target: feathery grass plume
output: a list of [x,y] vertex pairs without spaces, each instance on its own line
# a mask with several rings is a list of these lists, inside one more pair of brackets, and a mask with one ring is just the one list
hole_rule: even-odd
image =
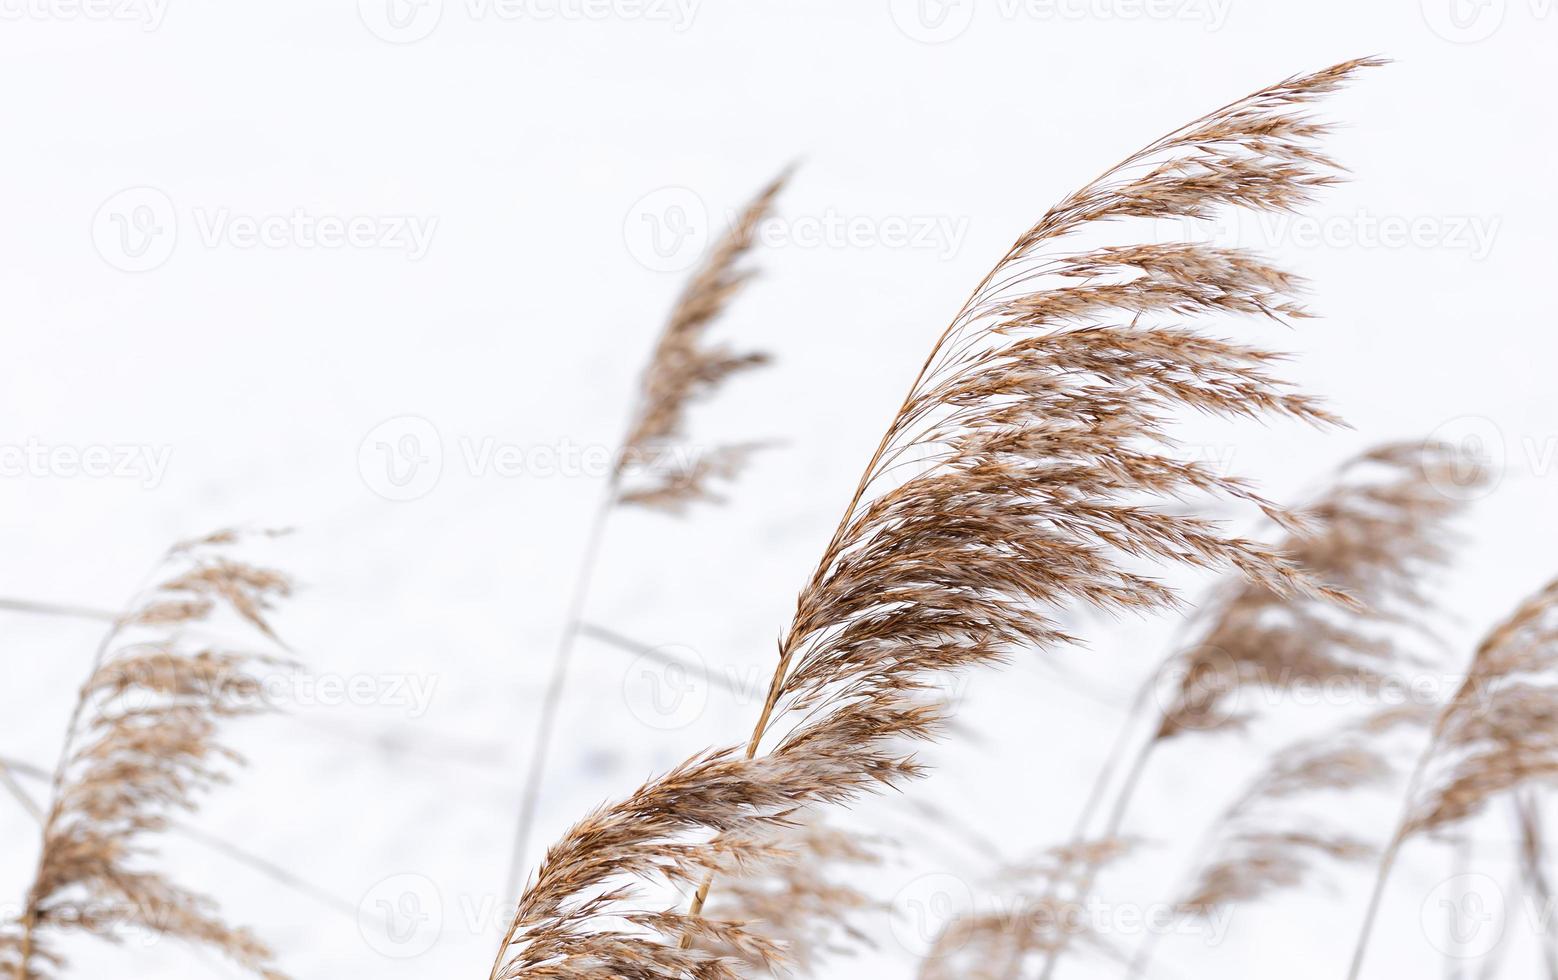
[[712,484],[734,479],[757,444],[728,445],[694,453],[685,443],[686,414],[692,404],[714,393],[730,376],[768,363],[765,353],[734,352],[722,345],[708,343],[708,332],[753,274],[741,264],[790,175],[788,168],[759,192],[707,256],[681,294],[647,366],[622,447],[589,530],[580,567],[538,715],[537,729],[519,808],[505,894],[518,893],[574,642],[578,635],[609,516],[619,506],[641,506],[678,515],[696,501],[721,501]]
[[1423,616],[1434,604],[1422,584],[1454,557],[1448,526],[1464,503],[1442,492],[1442,486],[1486,479],[1457,448],[1437,442],[1386,444],[1345,463],[1335,486],[1305,511],[1313,532],[1289,535],[1281,550],[1317,577],[1358,600],[1346,610],[1302,596],[1281,596],[1256,586],[1245,586],[1209,609],[1209,625],[1196,645],[1181,658],[1183,676],[1162,716],[1153,740],[1162,741],[1186,734],[1242,727],[1250,718],[1229,705],[1242,688],[1281,690],[1306,682],[1375,682],[1424,659],[1383,628],[1402,627],[1421,633]]
[[1403,844],[1421,834],[1442,831],[1460,825],[1501,795],[1552,782],[1558,777],[1558,579],[1526,601],[1479,643],[1462,684],[1435,720],[1426,745],[1406,792],[1402,819],[1381,858],[1348,977],[1358,977],[1386,885]]
[[[1278,549],[1318,579],[1346,593],[1354,601],[1344,606],[1305,594],[1280,594],[1259,582],[1233,583],[1223,596],[1203,608],[1198,639],[1187,649],[1173,653],[1147,682],[1144,693],[1166,672],[1180,675],[1146,740],[1140,743],[1105,818],[1102,836],[1118,836],[1151,757],[1166,742],[1198,733],[1219,733],[1242,729],[1252,716],[1237,709],[1236,698],[1246,689],[1277,693],[1304,683],[1370,685],[1424,661],[1414,642],[1435,637],[1426,625],[1434,605],[1423,584],[1450,561],[1455,540],[1449,526],[1463,504],[1440,489],[1478,482],[1487,476],[1456,448],[1436,442],[1381,444],[1342,465],[1331,488],[1303,511],[1307,526],[1286,536]],[[1132,713],[1078,819],[1074,837],[1082,837],[1137,720]],[[1092,888],[1097,870],[1082,864],[1074,873],[1076,891],[1083,895]]]
[[690,406],[714,392],[732,375],[770,363],[768,355],[760,352],[736,352],[708,341],[707,332],[753,275],[739,263],[754,244],[757,231],[789,177],[788,169],[761,191],[707,257],[681,294],[643,376],[641,394],[613,476],[621,483],[616,502],[680,512],[692,501],[719,499],[710,486],[715,480],[728,481],[735,477],[756,445],[730,445],[695,454],[685,452],[686,415]]
[[290,595],[290,582],[284,574],[231,559],[223,552],[239,535],[231,532],[174,547],[163,560],[162,577],[117,619],[99,644],[89,678],[80,693],[52,781],[36,871],[18,918],[0,929],[0,970],[15,980],[32,980],[53,974],[64,962],[54,949],[53,934],[77,929],[114,942],[128,926],[214,948],[260,976],[279,979],[270,950],[246,930],[225,924],[211,899],[189,891],[147,866],[144,858],[177,812],[195,810],[203,793],[227,780],[227,769],[243,760],[218,740],[223,720],[266,710],[253,668],[284,662],[277,656],[203,647],[184,634],[184,626],[206,622],[225,608],[271,641],[276,637],[265,617],[275,599]]
[[[1386,787],[1398,776],[1396,735],[1400,729],[1414,736],[1429,727],[1438,709],[1432,704],[1409,703],[1379,710],[1322,737],[1302,740],[1275,752],[1267,766],[1217,818],[1191,852],[1198,863],[1173,900],[1176,922],[1191,918],[1207,918],[1228,906],[1253,902],[1279,891],[1304,886],[1324,863],[1358,863],[1378,856],[1379,844],[1345,827],[1331,826],[1297,805],[1304,797]],[[1143,976],[1164,930],[1147,934],[1132,962],[1129,977]]]
[[[809,975],[826,959],[873,946],[871,939],[855,922],[864,913],[886,909],[887,905],[848,883],[847,876],[881,863],[876,842],[811,819],[783,836],[789,854],[761,875],[734,877],[705,911],[710,921],[735,924],[782,949],[786,969]],[[743,957],[741,950],[714,945],[705,947],[722,956],[742,962],[750,975],[772,972],[773,964],[759,957]]]
[[1075,942],[1117,960],[1121,953],[1089,923],[1086,908],[1056,895],[1055,880],[1083,859],[1103,866],[1124,857],[1135,846],[1132,841],[1106,840],[1064,845],[1049,849],[1033,861],[1006,866],[986,890],[1003,896],[999,910],[957,917],[948,922],[918,967],[917,980],[954,980],[958,978],[1001,980],[1021,976],[1024,963],[1032,954],[1046,954]]
[[[1315,144],[1326,129],[1301,110],[1373,60],[1363,59],[1279,83],[1160,138],[1068,197],[1025,232],[978,287],[936,344],[873,456],[784,633],[764,708],[747,744],[699,755],[580,823],[552,848],[521,902],[492,969],[492,978],[560,976],[724,977],[731,965],[696,948],[696,938],[713,926],[700,916],[715,864],[741,864],[769,829],[808,805],[841,803],[921,773],[906,744],[936,736],[942,717],[932,693],[946,675],[1071,640],[1050,617],[1054,607],[1078,601],[1110,609],[1161,610],[1179,599],[1170,587],[1129,566],[1142,561],[1236,569],[1275,590],[1332,594],[1269,547],[1229,535],[1210,518],[1168,512],[1163,502],[1202,495],[1246,501],[1288,525],[1294,521],[1243,483],[1175,454],[1169,433],[1172,419],[1189,409],[1224,417],[1288,417],[1323,425],[1336,421],[1319,404],[1266,373],[1275,354],[1203,335],[1190,322],[1233,312],[1280,319],[1300,315],[1293,277],[1241,251],[1193,244],[1145,245],[1062,251],[1065,240],[1118,219],[1205,218],[1228,206],[1280,211],[1301,206],[1336,177]],[[678,887],[702,879],[688,913],[644,913],[627,880],[651,875]]]

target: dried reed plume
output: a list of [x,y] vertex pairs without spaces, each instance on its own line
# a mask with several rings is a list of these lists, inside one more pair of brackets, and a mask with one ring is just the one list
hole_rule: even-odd
[[1056,881],[1082,861],[1102,866],[1121,859],[1132,850],[1135,842],[1113,840],[1084,842],[1048,849],[1036,861],[1005,867],[997,877],[992,890],[1003,896],[1002,909],[957,917],[948,922],[919,966],[917,980],[1006,980],[1020,975],[1024,963],[1031,954],[1046,954],[1076,943],[1116,959],[1121,955],[1103,936],[1091,928],[1082,906],[1057,896]]
[[[1274,85],[1162,137],[1065,199],[1020,237],[942,334],[867,466],[782,639],[765,707],[747,744],[700,754],[579,823],[551,850],[521,900],[490,977],[731,977],[736,966],[699,948],[705,939],[764,945],[737,925],[700,916],[714,871],[760,861],[773,847],[768,838],[804,807],[844,802],[921,774],[905,743],[935,737],[942,717],[932,692],[945,675],[1070,640],[1050,617],[1053,607],[1079,601],[1110,609],[1157,610],[1179,601],[1173,589],[1130,566],[1143,561],[1236,569],[1275,590],[1328,594],[1279,553],[1228,534],[1210,519],[1169,512],[1162,503],[1204,494],[1246,501],[1287,525],[1295,522],[1244,484],[1176,455],[1168,432],[1173,418],[1188,410],[1229,417],[1284,416],[1323,425],[1335,421],[1319,404],[1265,373],[1273,353],[1204,335],[1190,325],[1197,318],[1246,313],[1276,320],[1303,315],[1292,296],[1297,280],[1242,251],[1195,244],[1153,244],[1061,251],[1059,243],[1118,219],[1208,218],[1227,206],[1281,211],[1303,206],[1336,176],[1315,145],[1327,129],[1300,110],[1374,60],[1359,60]],[[634,878],[700,886],[688,913],[647,910],[631,883]]]
[[[718,389],[732,375],[769,363],[766,353],[738,352],[708,343],[707,332],[750,279],[753,271],[739,266],[788,178],[787,170],[761,191],[713,249],[683,291],[644,374],[640,398],[613,477],[622,482],[616,502],[680,512],[691,501],[719,499],[709,485],[715,480],[729,480],[735,477],[755,445],[729,445],[696,454],[694,460],[676,458],[684,455],[686,415],[689,407]],[[635,476],[640,468],[649,472]]]
[[[1462,505],[1440,488],[1483,478],[1462,453],[1447,445],[1429,442],[1383,444],[1342,465],[1333,486],[1303,511],[1307,526],[1286,536],[1278,550],[1320,580],[1344,592],[1353,600],[1344,607],[1309,594],[1276,592],[1260,582],[1237,583],[1205,608],[1199,639],[1187,650],[1173,653],[1147,682],[1149,687],[1168,671],[1181,675],[1147,739],[1139,745],[1098,835],[1118,836],[1150,759],[1161,745],[1189,734],[1240,730],[1251,716],[1236,709],[1236,698],[1246,688],[1278,693],[1303,683],[1367,683],[1382,680],[1424,659],[1400,634],[1422,632],[1432,604],[1422,584],[1450,561],[1454,541],[1448,526]],[[1132,717],[1105,766],[1077,822],[1074,839],[1084,835],[1135,721]],[[1082,865],[1075,873],[1078,894],[1091,890],[1097,869]]]
[[1245,586],[1210,609],[1210,625],[1196,646],[1179,659],[1183,678],[1161,718],[1154,740],[1242,726],[1249,716],[1236,713],[1228,704],[1244,687],[1282,689],[1305,682],[1374,682],[1422,658],[1383,627],[1417,628],[1434,603],[1421,586],[1453,558],[1448,525],[1464,504],[1442,488],[1486,478],[1460,450],[1443,443],[1386,443],[1344,464],[1336,485],[1304,512],[1314,531],[1291,535],[1281,547],[1299,566],[1355,598],[1347,610],[1301,596],[1282,596],[1256,586]]
[[[762,874],[733,878],[708,911],[710,918],[741,924],[745,930],[785,950],[785,966],[799,974],[811,974],[824,959],[873,944],[855,922],[863,913],[882,910],[887,906],[847,882],[847,876],[882,863],[874,842],[840,829],[811,821],[785,834],[784,843],[790,854]],[[706,949],[741,962],[752,973],[769,970],[772,964],[759,957],[744,958],[740,949],[711,945]]]
[[102,639],[72,715],[58,765],[53,774],[36,871],[18,918],[0,929],[0,969],[15,980],[46,977],[64,963],[52,946],[52,934],[78,929],[114,942],[121,927],[131,926],[213,948],[263,977],[276,978],[271,952],[248,931],[224,923],[212,900],[180,887],[142,860],[176,812],[196,809],[202,793],[227,780],[227,769],[242,759],[218,740],[223,720],[266,710],[253,669],[282,662],[269,655],[195,646],[183,631],[189,625],[208,622],[224,608],[273,641],[276,637],[265,618],[273,600],[290,594],[289,580],[280,573],[233,560],[223,552],[237,539],[237,532],[221,533],[176,547],[166,556],[160,581],[137,598]]
[[[1303,797],[1385,787],[1398,773],[1392,746],[1385,738],[1399,728],[1418,733],[1429,725],[1438,709],[1430,704],[1410,703],[1383,709],[1320,738],[1304,740],[1276,751],[1265,768],[1223,812],[1192,851],[1197,862],[1187,887],[1179,890],[1173,902],[1176,918],[1204,918],[1228,906],[1253,902],[1282,890],[1300,887],[1310,880],[1321,862],[1363,862],[1378,855],[1378,844],[1348,828],[1328,825],[1295,806]],[[1162,930],[1149,933],[1133,959],[1129,977],[1144,976]]]
[[740,265],[789,176],[787,170],[763,189],[747,206],[692,277],[675,306],[642,378],[642,389],[610,479],[587,536],[584,555],[538,717],[537,730],[520,804],[505,894],[517,894],[574,643],[579,632],[608,517],[618,505],[642,506],[678,514],[695,501],[720,501],[711,484],[733,479],[756,445],[730,445],[695,453],[685,443],[686,414],[691,405],[715,392],[730,376],[768,362],[762,353],[737,353],[709,342],[706,334],[753,275]]
[[1480,642],[1463,682],[1436,719],[1406,793],[1402,818],[1381,858],[1373,889],[1348,977],[1357,980],[1388,879],[1403,845],[1418,835],[1453,828],[1482,811],[1494,798],[1558,778],[1558,579],[1524,603]]

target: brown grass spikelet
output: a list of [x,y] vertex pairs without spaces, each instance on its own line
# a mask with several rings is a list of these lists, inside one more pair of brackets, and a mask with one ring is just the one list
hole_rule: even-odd
[[[1218,816],[1192,850],[1194,864],[1172,900],[1176,919],[1205,918],[1228,906],[1254,902],[1281,890],[1298,888],[1312,881],[1325,864],[1366,862],[1378,855],[1381,843],[1354,829],[1320,817],[1321,808],[1302,806],[1304,798],[1387,788],[1399,777],[1397,734],[1415,741],[1437,713],[1437,706],[1414,701],[1382,708],[1321,737],[1300,740],[1273,753],[1266,766]],[[1145,975],[1164,930],[1149,932],[1133,957],[1128,979]]]
[[643,374],[641,389],[614,467],[586,537],[584,554],[541,704],[518,811],[505,894],[517,894],[546,775],[548,758],[573,648],[601,552],[608,520],[619,505],[640,506],[679,516],[691,503],[722,501],[714,486],[734,480],[759,444],[746,443],[694,450],[685,437],[686,416],[692,404],[712,394],[732,375],[768,362],[762,353],[736,353],[708,342],[707,333],[753,274],[740,264],[756,241],[757,232],[789,178],[788,169],[757,193],[685,286]]
[[1378,844],[1346,828],[1324,828],[1293,805],[1302,796],[1386,787],[1399,772],[1384,737],[1393,727],[1419,731],[1431,720],[1432,706],[1412,705],[1380,711],[1324,737],[1304,740],[1274,753],[1266,768],[1222,814],[1209,831],[1209,858],[1202,863],[1191,886],[1176,900],[1177,907],[1201,916],[1216,907],[1255,900],[1280,889],[1296,887],[1309,877],[1314,857],[1346,861],[1362,861],[1378,853]]
[[[1162,675],[1176,676],[1145,740],[1140,743],[1110,807],[1101,835],[1118,836],[1147,766],[1160,747],[1178,738],[1243,729],[1254,714],[1240,703],[1240,693],[1252,688],[1270,696],[1305,684],[1366,686],[1384,682],[1425,661],[1419,646],[1438,640],[1430,626],[1434,604],[1424,585],[1450,562],[1456,538],[1450,527],[1464,502],[1441,491],[1450,479],[1458,486],[1474,485],[1487,476],[1455,447],[1429,441],[1380,444],[1341,465],[1330,487],[1298,514],[1302,522],[1277,545],[1293,562],[1349,598],[1345,605],[1302,592],[1280,593],[1257,581],[1235,581],[1197,613],[1200,626],[1194,643],[1170,655],[1137,698],[1142,706]],[[1136,720],[1129,718],[1077,823],[1079,836],[1088,827]],[[1076,890],[1086,894],[1098,870],[1083,862],[1078,865]],[[1387,728],[1394,723],[1384,710],[1366,722]],[[1301,842],[1277,839],[1268,843],[1279,849]],[[1265,852],[1274,869],[1278,856]]]
[[1057,895],[1054,884],[1081,861],[1103,866],[1126,857],[1137,846],[1135,841],[1113,839],[1081,841],[1049,848],[1033,860],[1010,864],[1001,869],[986,890],[1002,896],[998,909],[955,917],[948,922],[918,966],[917,980],[953,980],[957,978],[985,978],[999,980],[1022,975],[1027,960],[1035,954],[1048,955],[1074,944],[1116,958],[1118,954],[1107,938],[1092,928],[1085,907]]
[[1558,638],[1558,583],[1557,579],[1527,601],[1483,640],[1476,652],[1467,678],[1436,724],[1432,744],[1433,761],[1445,763],[1426,773],[1427,785],[1401,832],[1407,836],[1441,829],[1469,818],[1500,793],[1558,777]]
[[1279,689],[1307,682],[1376,681],[1422,657],[1390,632],[1396,626],[1419,632],[1433,601],[1422,585],[1451,560],[1454,538],[1447,528],[1464,503],[1440,491],[1449,479],[1482,481],[1487,474],[1467,470],[1468,458],[1454,447],[1429,441],[1383,444],[1344,464],[1333,487],[1302,512],[1307,530],[1290,534],[1280,547],[1295,563],[1356,600],[1344,609],[1303,596],[1277,594],[1256,583],[1243,585],[1207,608],[1207,627],[1181,663],[1183,678],[1163,713],[1155,739],[1242,726],[1248,719],[1228,704],[1242,687],[1257,686]]
[[1558,780],[1558,579],[1522,603],[1513,614],[1490,631],[1477,646],[1462,684],[1437,716],[1405,797],[1403,815],[1381,860],[1349,976],[1357,978],[1384,890],[1399,852],[1407,841],[1428,832],[1442,832],[1481,812],[1495,798]]
[[[867,912],[883,910],[888,906],[848,882],[849,876],[882,863],[878,842],[811,819],[784,833],[778,841],[787,853],[770,863],[764,873],[733,877],[704,911],[707,920],[728,923],[777,945],[783,952],[783,972],[812,973],[823,960],[872,945],[870,938],[854,921]],[[773,973],[775,964],[760,958],[743,957],[738,949],[711,947],[713,952],[734,960],[742,960],[749,975]]]
[[[732,967],[697,947],[713,864],[739,863],[766,831],[810,805],[841,803],[921,774],[906,744],[936,737],[943,721],[935,690],[946,675],[1070,640],[1051,615],[1054,607],[1079,602],[1112,609],[1161,609],[1179,601],[1174,590],[1135,567],[1152,562],[1237,570],[1269,588],[1342,598],[1271,548],[1227,533],[1215,520],[1163,506],[1206,495],[1246,502],[1287,523],[1287,514],[1244,483],[1176,453],[1169,429],[1187,411],[1229,417],[1284,417],[1325,425],[1335,420],[1323,407],[1267,373],[1274,354],[1202,334],[1194,321],[1239,313],[1277,320],[1297,314],[1293,278],[1246,253],[1197,245],[1152,245],[1067,252],[1061,246],[1077,231],[1126,218],[1209,217],[1226,208],[1291,210],[1335,179],[1335,168],[1316,148],[1326,129],[1301,110],[1373,60],[1363,59],[1279,83],[1164,136],[1067,198],[1029,229],[982,281],[936,344],[872,457],[785,630],[764,708],[747,744],[700,756],[575,826],[552,850],[522,899],[491,971],[494,980],[537,976],[724,977]],[[659,917],[655,933],[613,925],[644,901],[622,883],[648,875],[681,887],[703,878],[687,914]]]
[[283,661],[276,656],[197,647],[179,627],[208,621],[222,607],[270,639],[276,636],[264,616],[275,599],[291,593],[286,575],[234,560],[223,553],[240,535],[228,532],[172,549],[165,560],[169,573],[137,599],[101,640],[90,675],[80,693],[52,781],[36,871],[17,919],[0,927],[0,971],[16,980],[52,976],[64,962],[53,948],[56,934],[75,930],[115,942],[121,929],[130,926],[212,948],[263,977],[278,978],[269,949],[246,930],[225,924],[212,900],[182,888],[145,862],[159,833],[167,829],[175,811],[196,809],[202,793],[227,780],[227,771],[242,760],[218,740],[221,720],[265,710],[254,668]]
[[695,500],[719,500],[712,485],[733,480],[757,445],[752,444],[718,447],[684,459],[686,415],[691,405],[713,393],[733,375],[768,364],[769,356],[758,352],[738,352],[708,342],[707,333],[754,274],[740,263],[753,246],[759,229],[789,177],[788,169],[758,193],[717,243],[685,287],[670,316],[644,374],[639,402],[619,456],[614,479],[621,482],[616,502],[678,512]]

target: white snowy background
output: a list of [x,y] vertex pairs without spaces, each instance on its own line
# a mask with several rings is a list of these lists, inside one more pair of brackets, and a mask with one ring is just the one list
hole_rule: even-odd
[[[1507,475],[1469,514],[1470,543],[1442,589],[1458,663],[1483,629],[1558,571],[1558,404],[1553,393],[1554,59],[1558,19],[1550,0],[951,0],[682,0],[272,0],[0,0],[1,278],[6,343],[0,369],[0,597],[117,609],[171,541],[232,524],[297,528],[256,554],[303,583],[275,621],[314,673],[291,713],[234,727],[251,765],[187,822],[208,838],[170,835],[162,861],[272,943],[295,977],[483,977],[502,929],[510,837],[540,692],[601,480],[589,461],[616,441],[646,355],[700,243],[786,162],[801,161],[758,262],[764,275],[734,307],[721,335],[774,353],[774,368],[737,379],[695,422],[700,439],[774,439],[723,506],[679,520],[625,510],[613,520],[587,617],[736,681],[743,694],[700,683],[667,713],[643,661],[589,639],[579,642],[533,854],[585,811],[700,748],[745,737],[786,616],[881,430],[936,334],[1008,243],[1052,202],[1159,133],[1283,76],[1369,53],[1398,59],[1328,103],[1333,151],[1355,174],[1308,218],[1222,229],[1310,277],[1320,321],[1246,329],[1298,355],[1288,373],[1329,398],[1355,431],[1196,424],[1191,441],[1285,500],[1302,499],[1343,458],[1377,441],[1440,434],[1502,459]],[[1087,648],[972,678],[959,705],[960,739],[926,753],[939,771],[912,792],[954,816],[959,833],[931,830],[898,800],[867,805],[852,820],[901,843],[869,884],[898,910],[869,919],[876,953],[835,963],[827,976],[909,976],[919,947],[918,913],[955,907],[996,865],[1062,839],[1132,692],[1184,624],[1079,617]],[[1147,839],[1141,857],[1105,883],[1121,904],[1157,902],[1199,829],[1270,746],[1345,717],[1346,704],[1283,712],[1242,738],[1185,742],[1158,758],[1127,831]],[[1501,887],[1455,893],[1449,848],[1415,844],[1392,886],[1367,973],[1381,978],[1444,970],[1445,895],[1466,915],[1504,899],[1508,921],[1485,922],[1474,944],[1502,931],[1506,977],[1539,975],[1526,908],[1512,890],[1506,820],[1479,823],[1472,868]],[[1163,944],[1162,977],[1340,976],[1365,897],[1362,873],[1340,872],[1300,893],[1237,913],[1221,943],[1180,935]],[[101,624],[5,612],[0,758],[49,767]],[[216,957],[132,935],[124,949],[72,938],[66,976],[237,976]],[[14,911],[36,856],[36,826],[0,796],[0,902]],[[129,475],[90,476],[69,460],[98,447],[134,461]],[[1346,811],[1382,835],[1395,814],[1384,798]],[[467,456],[508,447],[523,472],[479,470]],[[408,501],[385,475],[411,458],[423,458]],[[1113,976],[1117,969],[1079,958],[1062,975]],[[285,868],[307,885],[285,885],[257,863]],[[1176,576],[1200,595],[1212,579]]]

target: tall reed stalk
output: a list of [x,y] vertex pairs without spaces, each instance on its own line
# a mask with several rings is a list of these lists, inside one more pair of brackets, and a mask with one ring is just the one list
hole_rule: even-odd
[[711,251],[681,293],[648,364],[616,462],[587,531],[578,574],[569,595],[565,618],[541,702],[517,818],[504,895],[518,894],[571,661],[611,517],[619,506],[643,506],[677,514],[696,500],[720,500],[712,485],[735,477],[754,445],[728,445],[693,453],[686,443],[686,415],[693,404],[715,392],[730,375],[766,364],[766,354],[738,353],[708,342],[707,334],[752,275],[739,266],[788,178],[787,170],[760,192]]
[[[1299,281],[1243,251],[1198,244],[1139,244],[1064,251],[1082,232],[1165,218],[1207,219],[1226,207],[1280,212],[1305,206],[1336,174],[1316,145],[1327,129],[1300,111],[1376,60],[1362,59],[1273,85],[1158,139],[1064,200],[1025,232],[978,286],[934,346],[871,459],[785,630],[761,715],[745,744],[702,753],[584,818],[550,849],[497,951],[490,978],[609,976],[720,979],[737,976],[733,960],[708,952],[716,944],[771,962],[784,950],[738,923],[699,915],[715,874],[741,872],[783,855],[786,827],[806,808],[843,802],[922,774],[906,743],[936,737],[945,711],[933,694],[947,674],[1003,661],[1021,649],[1047,649],[1072,639],[1050,618],[1055,607],[1078,601],[1109,609],[1152,610],[1175,605],[1177,593],[1133,567],[1141,561],[1237,570],[1279,592],[1302,591],[1344,600],[1265,545],[1228,535],[1215,520],[1154,505],[1209,495],[1251,504],[1289,528],[1298,521],[1239,481],[1176,454],[1169,429],[1183,411],[1230,417],[1285,417],[1325,425],[1337,421],[1316,402],[1266,373],[1272,352],[1204,335],[1189,323],[1240,314],[1281,320],[1305,315],[1291,296]],[[637,881],[697,889],[687,913],[644,902]]]
[[263,978],[279,979],[270,950],[246,930],[225,924],[211,900],[185,889],[145,865],[145,857],[176,811],[195,809],[201,794],[226,780],[226,766],[242,759],[216,739],[223,720],[266,710],[256,670],[288,663],[277,655],[209,648],[195,643],[185,629],[225,611],[280,647],[265,616],[274,599],[291,593],[285,575],[230,559],[225,552],[241,535],[226,531],[174,547],[159,568],[159,579],[112,622],[96,648],[89,676],[74,705],[50,784],[35,871],[16,920],[0,927],[0,968],[14,980],[37,980],[64,965],[49,939],[55,932],[82,931],[112,941],[126,925],[215,949]]
[[1422,834],[1455,828],[1483,810],[1491,800],[1558,779],[1558,654],[1558,583],[1557,579],[1529,599],[1485,637],[1475,651],[1463,682],[1435,720],[1404,796],[1400,819],[1379,863],[1348,973],[1349,980],[1359,978],[1388,883],[1404,845]]
[[[1098,836],[1102,840],[1119,838],[1149,759],[1168,741],[1244,729],[1255,712],[1240,705],[1240,693],[1251,688],[1267,696],[1306,682],[1366,685],[1423,662],[1418,650],[1395,634],[1421,632],[1434,606],[1422,583],[1453,557],[1451,524],[1464,502],[1441,491],[1451,479],[1479,482],[1485,479],[1457,448],[1433,442],[1384,444],[1364,452],[1341,466],[1323,495],[1298,512],[1308,519],[1306,527],[1289,534],[1279,547],[1301,567],[1351,598],[1347,607],[1301,595],[1283,595],[1256,583],[1231,583],[1205,610],[1198,640],[1190,649],[1171,653],[1148,680],[1149,685],[1176,666],[1183,675],[1156,716],[1151,734],[1139,745]],[[1086,900],[1095,885],[1098,869],[1084,862],[1071,876],[1075,900]],[[1064,948],[1049,954],[1040,977],[1053,977]],[[1078,824],[1086,827],[1091,800]],[[1112,754],[1104,768],[1116,764]]]

